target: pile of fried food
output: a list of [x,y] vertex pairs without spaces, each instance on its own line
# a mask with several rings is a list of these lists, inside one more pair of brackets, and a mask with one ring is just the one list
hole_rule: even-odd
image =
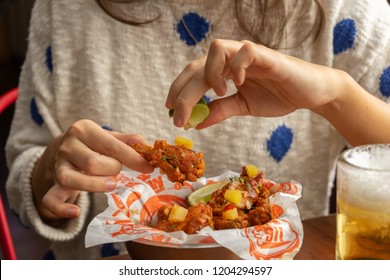
[[176,205],[171,206],[165,205],[159,209],[158,216],[158,222],[156,228],[169,232],[182,230],[188,234],[194,234],[198,231],[207,226],[215,230],[243,228],[256,225],[262,225],[272,219],[269,201],[270,192],[267,188],[262,187],[263,173],[261,172],[252,177],[248,175],[247,168],[243,167],[241,175],[237,177],[230,178],[230,182],[220,188],[211,194],[211,199],[207,202],[201,202],[196,205],[189,206],[189,209]]
[[[207,202],[203,201],[185,208],[178,205],[165,205],[160,208],[158,212],[158,220],[156,228],[168,232],[179,231],[183,231],[189,234],[194,234],[203,228],[208,226],[213,229],[217,230],[226,229],[235,229],[258,225],[262,225],[272,219],[269,201],[270,191],[266,188],[262,186],[263,182],[263,173],[258,171],[253,165],[243,166],[240,176],[230,178],[230,181],[212,193],[210,198]],[[166,174],[169,180],[173,182],[195,181],[203,175],[205,166],[202,153],[197,153],[190,149],[191,145],[182,141],[176,142],[176,145],[170,145],[164,140],[157,140],[153,147],[142,144],[136,144],[131,146],[140,154],[153,166],[160,168],[161,173]]]

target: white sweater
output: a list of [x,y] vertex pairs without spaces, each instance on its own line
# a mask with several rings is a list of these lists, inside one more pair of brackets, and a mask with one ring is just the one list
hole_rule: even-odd
[[[200,42],[197,47],[209,44],[212,38],[251,39],[240,29],[233,5],[227,6],[231,0],[205,1],[186,1],[181,6],[173,1],[152,1],[162,16],[154,22],[139,26],[132,26],[120,23],[103,12],[94,0],[37,0],[32,14],[28,50],[19,85],[19,96],[6,151],[10,172],[7,184],[7,191],[10,204],[19,215],[23,223],[30,225],[41,235],[53,241],[53,250],[57,258],[84,259],[100,257],[100,247],[84,248],[85,229],[91,219],[107,207],[104,194],[81,194],[78,203],[81,209],[81,216],[60,229],[50,227],[41,220],[33,203],[31,187],[31,174],[35,163],[51,140],[65,131],[75,121],[85,118],[90,119],[102,126],[116,131],[142,134],[151,144],[157,139],[166,139],[171,142],[179,135],[191,138],[195,143],[195,149],[204,153],[206,164],[206,176],[215,176],[227,170],[240,172],[242,165],[249,163],[259,166],[268,178],[276,181],[294,179],[303,184],[303,195],[298,204],[303,219],[327,214],[329,197],[333,184],[336,159],[346,143],[327,121],[307,110],[299,110],[285,117],[271,118],[237,117],[201,131],[176,129],[164,105],[170,84],[183,67],[200,55],[186,31],[177,25],[179,17],[183,17],[193,34]],[[298,28],[292,24],[287,27],[288,33],[280,51],[315,63],[345,70],[369,92],[388,102],[390,93],[390,8],[385,0],[334,1],[318,0],[324,15],[316,39],[314,33],[301,43],[302,34],[307,34],[317,22],[313,20],[318,12],[313,4],[313,12]],[[303,6],[315,1],[304,1]],[[216,98],[209,91],[210,98]]]

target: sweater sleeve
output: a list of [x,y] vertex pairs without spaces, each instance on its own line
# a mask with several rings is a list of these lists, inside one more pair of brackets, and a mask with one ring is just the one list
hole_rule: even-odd
[[388,103],[390,100],[390,7],[386,0],[378,0],[374,1],[366,0],[360,1],[339,1],[343,2],[336,13],[335,20],[332,31],[333,33],[333,45],[334,67],[344,70],[350,74],[364,89]]
[[21,221],[24,225],[31,226],[44,237],[50,240],[63,241],[72,239],[79,233],[85,224],[89,209],[89,198],[87,193],[81,193],[77,202],[81,209],[81,216],[75,219],[70,220],[61,228],[53,228],[46,224],[40,217],[34,204],[31,183],[31,177],[36,162],[43,153],[48,143],[55,137],[63,133],[56,123],[56,116],[44,109],[53,102],[53,82],[51,78],[54,64],[51,54],[51,0],[37,0],[32,11],[28,41],[28,48],[25,61],[23,65],[18,88],[18,98],[9,136],[6,145],[6,158],[9,171],[6,186],[8,200],[11,207],[19,216]]

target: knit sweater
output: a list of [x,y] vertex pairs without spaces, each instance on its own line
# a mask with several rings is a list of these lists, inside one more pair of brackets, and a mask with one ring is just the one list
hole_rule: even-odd
[[[242,40],[251,38],[239,25],[234,6],[230,0],[207,1],[187,1],[179,6],[179,1],[150,1],[161,15],[156,21],[138,26],[121,23],[105,13],[94,0],[37,0],[33,9],[28,40],[28,49],[19,84],[19,96],[6,149],[7,160],[10,171],[6,187],[10,205],[19,215],[22,222],[32,227],[41,235],[51,240],[54,254],[59,259],[97,259],[106,248],[116,250],[123,246],[84,248],[85,230],[90,220],[107,207],[105,194],[82,193],[77,202],[81,209],[81,217],[71,220],[62,228],[53,228],[43,222],[34,205],[31,187],[31,178],[33,167],[49,142],[66,131],[71,124],[80,119],[91,119],[104,128],[125,133],[141,133],[151,144],[157,139],[165,139],[171,142],[178,135],[193,139],[195,149],[203,152],[206,164],[206,176],[215,176],[227,170],[240,172],[242,164],[258,165],[267,178],[276,181],[295,179],[303,185],[303,193],[298,205],[302,219],[328,214],[330,192],[333,185],[337,157],[347,143],[325,119],[307,110],[299,110],[284,117],[270,118],[236,117],[201,131],[192,129],[185,131],[174,126],[164,105],[170,85],[174,79],[190,61],[202,55],[202,47],[207,47],[213,38]],[[390,8],[385,0],[335,1],[319,0],[317,5],[312,1],[301,1],[303,6],[312,3],[312,11],[299,22],[289,21],[278,51],[315,63],[344,70],[350,74],[362,87],[379,98],[388,102],[390,95]],[[180,24],[180,19],[184,20],[191,34]],[[212,99],[217,97],[210,91],[205,94]],[[123,9],[134,7],[124,5]],[[317,20],[322,13],[322,21]]]

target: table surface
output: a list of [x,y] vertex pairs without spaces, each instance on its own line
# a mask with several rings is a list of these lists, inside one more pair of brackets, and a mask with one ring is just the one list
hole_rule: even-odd
[[[294,258],[296,260],[335,260],[335,252],[336,230],[336,215],[331,215],[327,216],[314,218],[302,221],[304,232],[303,244],[300,250]],[[124,260],[131,259],[129,255],[126,254],[104,259],[119,260]]]
[[296,260],[335,260],[336,229],[336,215],[331,215],[322,217],[305,220],[302,222],[304,230],[303,244],[300,250],[294,258]]

